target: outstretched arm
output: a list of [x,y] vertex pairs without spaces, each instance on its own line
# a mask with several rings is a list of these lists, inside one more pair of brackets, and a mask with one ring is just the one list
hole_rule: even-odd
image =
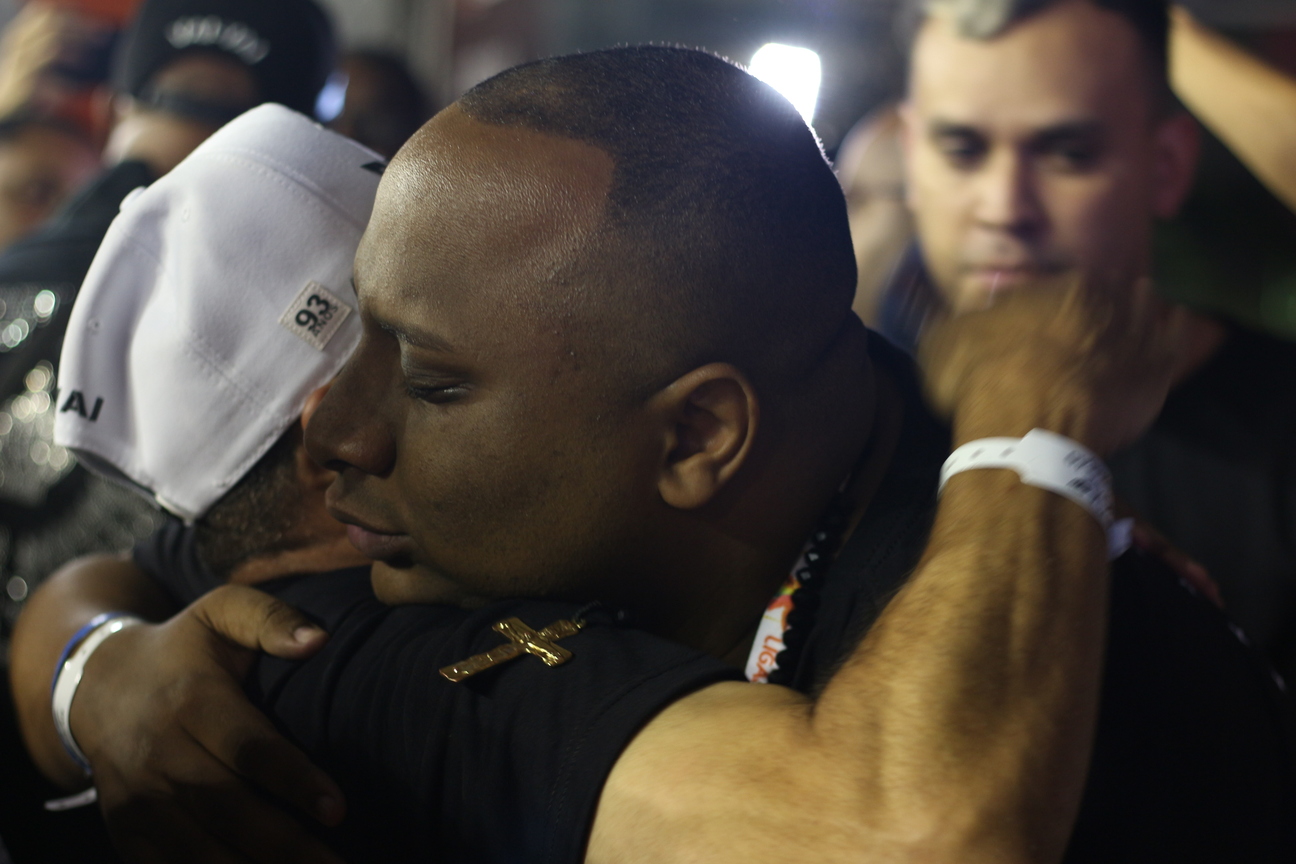
[[[928,548],[917,571],[817,701],[768,685],[722,684],[697,693],[664,710],[634,740],[608,777],[587,853],[590,862],[761,861],[795,837],[798,850],[819,861],[1044,862],[1060,860],[1079,806],[1095,723],[1108,590],[1106,537],[1092,516],[1067,499],[1023,484],[1008,470],[979,470],[955,476],[945,491]],[[982,437],[1019,436],[1038,426],[1068,436],[1103,455],[1136,436],[1158,411],[1168,385],[1167,322],[1148,300],[1146,285],[1130,309],[1090,308],[1079,291],[1014,296],[992,310],[951,321],[927,370],[936,401],[952,409],[955,445]]]
[[1185,8],[1174,8],[1171,41],[1171,81],[1177,95],[1273,193],[1296,210],[1296,80],[1201,24]]

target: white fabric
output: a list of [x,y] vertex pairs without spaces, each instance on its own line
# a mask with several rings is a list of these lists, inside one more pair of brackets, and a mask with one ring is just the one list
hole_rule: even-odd
[[1130,548],[1132,520],[1114,521],[1112,483],[1110,472],[1100,458],[1073,440],[1043,429],[1034,429],[1021,438],[989,438],[972,441],[956,449],[943,464],[938,488],[941,492],[950,478],[959,473],[975,469],[1002,468],[1014,470],[1025,484],[1048,490],[1072,500],[1090,512],[1108,534],[1109,554],[1114,560]]
[[377,154],[280,105],[262,105],[227,124],[161,180],[128,196],[95,258],[71,314],[60,364],[55,440],[91,468],[140,488],[165,508],[188,520],[198,518],[242,477],[298,417],[308,395],[335,375],[359,341],[359,325],[351,279],[353,256],[370,214],[383,163]]

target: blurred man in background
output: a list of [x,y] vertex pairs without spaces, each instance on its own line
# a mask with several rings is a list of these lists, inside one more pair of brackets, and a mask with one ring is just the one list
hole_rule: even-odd
[[64,122],[19,114],[0,120],[0,251],[39,226],[62,204],[101,170],[99,153],[90,140],[76,128]]
[[849,132],[838,151],[835,168],[846,198],[858,273],[854,310],[867,325],[876,328],[880,303],[894,271],[912,239],[913,226],[905,204],[902,144],[902,123],[897,105],[889,104],[869,114]]
[[[920,307],[960,313],[984,307],[1029,279],[1052,273],[1104,269],[1127,274],[1110,285],[1153,276],[1153,223],[1174,216],[1192,185],[1199,135],[1194,119],[1175,101],[1167,76],[1168,8],[1159,0],[1066,0],[1028,2],[927,0],[912,57],[907,123],[909,199],[914,215],[926,273],[902,289]],[[1151,432],[1129,451],[1112,459],[1117,491],[1217,578],[1229,610],[1286,673],[1296,672],[1296,524],[1290,516],[1296,493],[1289,466],[1296,449],[1296,346],[1206,315],[1196,314],[1167,407]]]
[[115,33],[112,20],[46,2],[31,2],[23,5],[0,37],[0,251],[35,229],[99,172],[103,130],[96,128],[91,108],[108,68],[108,51]]
[[328,123],[330,128],[367,146],[390,159],[433,113],[425,94],[404,63],[394,55],[374,50],[349,51],[342,59],[340,67],[346,78],[345,98],[339,115]]

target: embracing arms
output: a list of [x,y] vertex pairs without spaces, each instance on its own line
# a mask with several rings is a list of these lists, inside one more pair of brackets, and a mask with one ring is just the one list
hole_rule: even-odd
[[[772,860],[792,844],[822,861],[1058,861],[1080,800],[1095,717],[1107,592],[1106,540],[1093,517],[1066,499],[1026,486],[1006,470],[959,474],[946,489],[929,547],[915,575],[817,701],[771,685],[717,684],[674,703],[643,728],[613,768],[599,804],[587,856],[591,862]],[[321,860],[307,844],[278,846],[303,830],[286,815],[280,832],[269,816],[249,817],[238,841],[219,815],[249,806],[239,778],[248,779],[309,812],[328,784],[309,763],[282,757],[276,772],[260,772],[259,748],[274,746],[266,722],[249,707],[237,685],[247,657],[215,643],[241,620],[256,622],[241,642],[283,648],[297,625],[284,613],[257,613],[249,596],[215,593],[161,627],[130,629],[105,642],[88,667],[86,688],[74,704],[73,727],[95,766],[101,797],[135,804],[142,799],[187,827],[170,849],[210,848],[208,834],[252,853],[240,857],[219,846],[210,860]],[[1074,287],[1012,296],[993,309],[950,322],[926,362],[933,399],[952,415],[956,442],[1050,428],[1104,454],[1137,436],[1159,409],[1169,378],[1166,320],[1142,286],[1112,305]],[[149,658],[149,682],[128,679],[126,657]],[[165,800],[167,794],[216,816],[199,831],[189,811]],[[46,700],[53,655],[43,661],[41,699]],[[144,765],[132,757],[144,743],[169,741],[190,747],[148,744]],[[58,643],[99,608],[85,608]],[[124,693],[145,691],[147,711]],[[210,806],[214,796],[228,796],[228,806]],[[204,710],[223,720],[204,723]]]
[[[42,585],[25,607],[12,642],[10,676],[24,739],[36,764],[48,778],[70,790],[87,787],[88,780],[64,749],[53,727],[50,705],[51,677],[63,646],[81,626],[102,612],[126,612],[160,623],[126,629],[107,640],[87,662],[85,684],[73,701],[72,724],[96,771],[94,780],[110,831],[127,860],[329,862],[338,860],[291,816],[249,789],[251,783],[329,825],[342,816],[342,795],[334,783],[274,730],[272,724],[248,703],[240,684],[257,648],[285,658],[305,657],[322,646],[326,634],[288,606],[247,586],[233,585],[217,588],[175,616],[174,603],[127,557],[97,556],[70,562]],[[216,620],[225,639],[212,638]],[[116,758],[97,758],[105,750]]]
[[[916,572],[817,700],[770,686],[726,684],[700,691],[665,710],[639,734],[613,769],[603,794],[587,857],[591,861],[770,861],[790,843],[816,861],[1048,862],[1060,859],[1078,808],[1093,734],[1102,660],[1108,569],[1105,536],[1093,517],[1067,499],[1021,484],[1011,472],[996,470],[958,474],[945,490],[929,546]],[[1072,437],[1103,455],[1137,436],[1158,410],[1168,386],[1171,324],[1142,285],[1126,309],[1091,309],[1078,294],[1017,296],[993,310],[947,324],[926,364],[933,398],[953,412],[955,444],[990,436],[1019,436],[1038,426]]]

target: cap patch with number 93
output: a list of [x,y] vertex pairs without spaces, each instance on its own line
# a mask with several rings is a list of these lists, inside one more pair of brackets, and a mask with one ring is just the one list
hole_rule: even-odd
[[323,350],[345,320],[353,311],[351,307],[318,283],[310,281],[278,320],[281,325],[318,350]]

